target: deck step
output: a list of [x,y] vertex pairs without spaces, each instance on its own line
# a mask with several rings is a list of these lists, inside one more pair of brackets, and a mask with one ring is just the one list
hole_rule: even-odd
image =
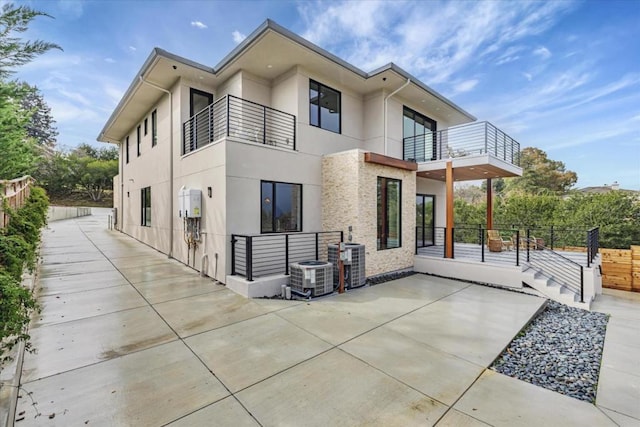
[[561,283],[552,276],[547,275],[540,269],[529,265],[522,271],[522,282],[535,289],[551,299],[572,307],[581,308],[586,310],[590,310],[590,302],[580,302],[580,297],[563,284]]

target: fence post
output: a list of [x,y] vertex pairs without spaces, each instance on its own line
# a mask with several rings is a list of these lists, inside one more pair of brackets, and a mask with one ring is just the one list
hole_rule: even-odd
[[246,277],[248,281],[253,281],[252,260],[252,237],[247,235],[246,240]]
[[285,275],[289,275],[289,235],[285,233]]
[[516,249],[516,266],[519,266],[520,244],[520,236],[519,229],[517,229],[516,232],[516,243],[515,241]]
[[232,263],[231,270],[231,275],[236,275],[235,253],[236,248],[235,247],[236,239],[235,234],[231,234],[231,265]]

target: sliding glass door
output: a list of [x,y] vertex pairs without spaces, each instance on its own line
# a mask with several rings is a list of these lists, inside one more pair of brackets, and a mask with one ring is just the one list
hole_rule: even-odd
[[416,199],[416,231],[417,247],[434,246],[434,228],[435,206],[435,196],[422,194],[417,194]]

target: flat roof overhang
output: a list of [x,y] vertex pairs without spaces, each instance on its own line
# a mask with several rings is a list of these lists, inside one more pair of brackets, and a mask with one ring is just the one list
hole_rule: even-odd
[[489,154],[476,155],[418,163],[417,176],[442,181],[446,181],[446,166],[448,161],[452,162],[454,180],[459,181],[482,180],[492,178],[498,178],[522,176],[522,168]]

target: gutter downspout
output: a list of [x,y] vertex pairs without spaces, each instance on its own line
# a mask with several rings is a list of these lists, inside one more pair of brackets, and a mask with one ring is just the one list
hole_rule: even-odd
[[[123,192],[124,188],[124,182],[123,178],[124,174],[124,144],[123,144],[115,139],[101,133],[101,137],[106,141],[118,145],[120,150],[119,155],[120,197],[119,212],[116,213],[116,217],[115,219],[117,226],[115,229],[122,232],[124,216],[123,202],[124,202]],[[122,221],[118,221],[118,214],[121,214]]]
[[388,153],[387,130],[388,127],[387,122],[387,118],[388,100],[407,86],[411,83],[411,80],[408,78],[406,82],[400,87],[384,98],[384,112],[383,116],[384,130],[384,155],[386,156]]
[[168,94],[170,102],[170,118],[169,122],[170,126],[169,144],[169,152],[170,156],[169,158],[170,164],[169,187],[170,213],[169,217],[170,221],[169,228],[169,246],[168,257],[173,258],[172,254],[173,248],[174,220],[174,181],[173,176],[174,172],[173,163],[173,105],[172,92],[168,90],[147,81],[140,74],[139,78],[140,82]]

